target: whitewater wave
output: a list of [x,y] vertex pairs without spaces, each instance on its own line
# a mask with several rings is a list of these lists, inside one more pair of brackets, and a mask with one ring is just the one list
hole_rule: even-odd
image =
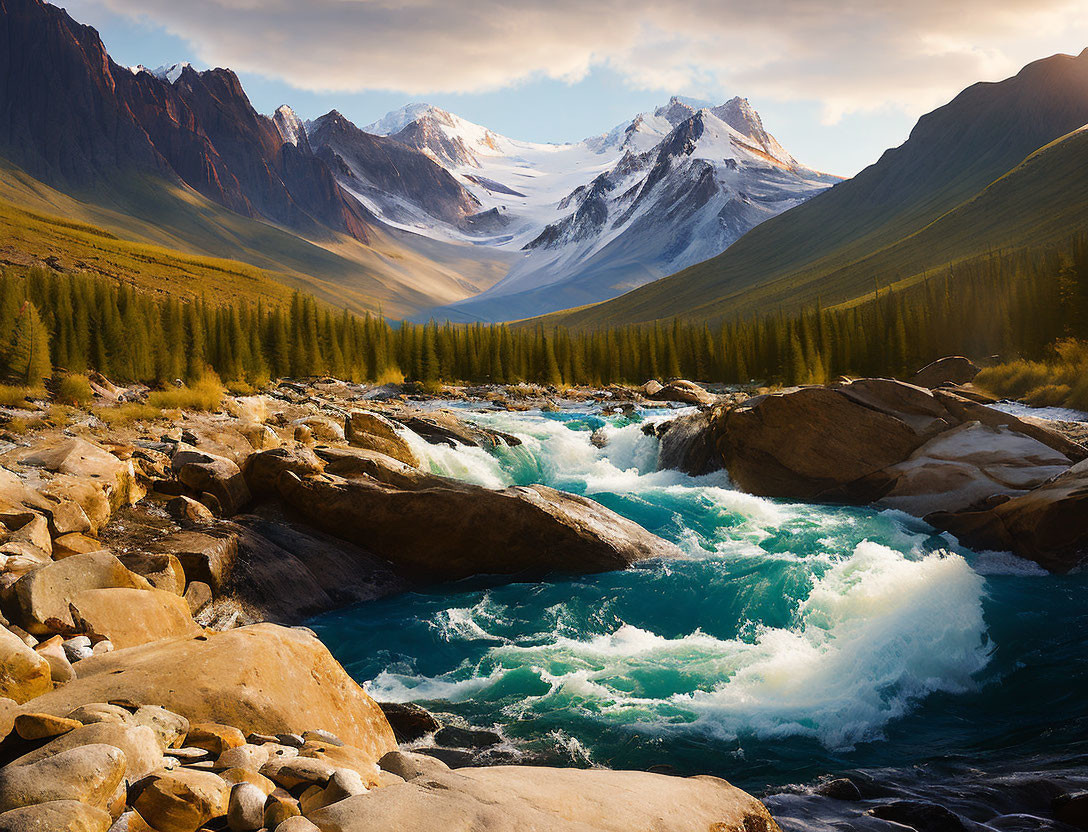
[[527,694],[503,709],[516,719],[563,709],[644,731],[695,731],[715,738],[811,736],[830,748],[843,749],[880,737],[887,723],[906,714],[918,700],[933,692],[964,692],[989,659],[982,613],[983,579],[959,556],[940,552],[915,560],[879,543],[863,542],[815,581],[788,628],[758,627],[749,638],[719,639],[698,630],[680,638],[668,638],[627,623],[606,634],[579,637],[538,633],[528,638],[542,643],[524,645],[489,634],[478,621],[463,630],[465,637],[495,642],[480,662],[434,679],[383,674],[373,681],[374,692],[383,698],[463,701],[470,697],[491,698],[515,686]]
[[[506,593],[506,605],[488,591],[471,603],[434,612],[427,625],[443,644],[465,646],[465,657],[453,670],[431,675],[385,670],[369,683],[374,695],[390,701],[494,702],[496,711],[515,721],[566,714],[651,734],[691,732],[715,739],[809,737],[834,750],[881,738],[886,726],[933,692],[966,692],[990,658],[982,609],[986,582],[979,572],[1012,569],[990,557],[976,570],[960,555],[934,549],[948,544],[923,522],[896,511],[879,512],[788,504],[732,490],[724,473],[693,478],[676,471],[657,471],[658,440],[625,419],[487,413],[472,416],[482,424],[517,435],[523,444],[489,453],[477,448],[433,446],[409,435],[408,440],[433,471],[495,488],[536,482],[591,496],[682,546],[689,559],[652,565],[627,587],[651,604],[658,599],[698,599],[711,613],[717,598],[724,618],[735,617],[732,637],[718,637],[697,627],[683,635],[665,634],[669,600],[642,618],[614,614],[609,600],[578,600],[582,587],[570,586],[570,598],[530,613],[534,600]],[[593,429],[604,433],[603,449],[589,441]],[[650,421],[675,416],[655,413]]]

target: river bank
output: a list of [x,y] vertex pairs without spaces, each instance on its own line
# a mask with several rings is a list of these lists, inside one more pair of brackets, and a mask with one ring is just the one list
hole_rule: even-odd
[[[443,810],[497,829],[549,815],[546,803],[573,788],[592,791],[587,807],[602,829],[655,817],[681,831],[717,817],[770,825],[757,804],[718,782],[664,776],[715,774],[765,796],[786,826],[849,821],[851,828],[892,828],[892,803],[936,785],[968,795],[947,809],[1003,829],[1013,806],[975,798],[957,749],[983,747],[963,763],[1032,778],[1043,753],[1052,771],[1016,805],[1051,824],[1057,799],[1081,782],[1058,772],[1078,755],[1076,744],[1044,739],[1037,746],[985,727],[1008,717],[1036,683],[1058,692],[1084,678],[1076,659],[1052,677],[1020,671],[1024,656],[1065,659],[1060,635],[1082,632],[1076,575],[1060,578],[1008,556],[974,553],[901,511],[764,499],[737,491],[721,470],[694,477],[663,466],[667,422],[738,407],[749,395],[696,387],[558,391],[529,387],[446,390],[438,395],[321,381],[279,383],[258,396],[229,397],[218,412],[174,412],[159,421],[108,424],[93,413],[71,412],[65,422],[7,434],[0,461],[9,473],[4,610],[8,631],[50,666],[49,688],[22,690],[3,749],[8,760],[61,741],[78,726],[51,718],[132,706],[112,719],[130,729],[141,707],[162,706],[191,727],[170,737],[137,778],[122,772],[113,796],[93,808],[137,826],[131,811],[155,812],[151,795],[175,793],[190,771],[242,778],[266,789],[261,808],[292,805],[322,828],[409,828],[429,799],[422,776],[461,790]],[[451,730],[396,747],[387,719],[340,665],[379,699],[427,704]],[[610,803],[628,787],[616,780],[547,775],[543,766],[654,771],[629,787],[656,795],[645,806]],[[1020,722],[1045,739],[1084,722],[1075,706],[1060,720],[1044,709],[1022,712]],[[279,662],[303,674],[314,661],[329,667],[315,687],[262,682]],[[233,789],[219,784],[191,828],[226,823]],[[849,803],[812,794],[828,776],[849,775],[867,800]],[[281,773],[265,753],[325,761],[306,778]],[[264,620],[309,624],[338,658],[300,630],[286,641]],[[925,785],[909,785],[902,759],[948,772]],[[450,765],[533,764],[541,774],[518,786],[518,768],[444,770]],[[1046,599],[1055,614],[1044,626],[1024,629],[1023,613]],[[203,731],[241,739],[236,746],[192,752]],[[202,661],[207,670],[179,688],[161,674]],[[477,801],[507,790],[512,801],[503,817],[491,817]],[[230,673],[233,633],[255,641]],[[103,388],[122,408],[141,391]],[[37,606],[20,600],[31,583],[44,587]],[[662,808],[675,799],[697,806],[686,816]],[[62,566],[82,582],[75,587],[52,580]],[[152,613],[124,614],[123,593]]]

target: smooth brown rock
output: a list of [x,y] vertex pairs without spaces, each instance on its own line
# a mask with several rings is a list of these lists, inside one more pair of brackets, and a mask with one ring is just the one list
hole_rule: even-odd
[[31,710],[66,715],[81,704],[125,699],[158,704],[196,723],[213,721],[237,727],[242,731],[275,734],[285,731],[324,728],[367,754],[374,761],[396,746],[393,734],[379,708],[349,676],[318,639],[305,632],[269,624],[260,624],[222,632],[209,632],[194,638],[169,639],[86,659],[79,663],[79,679],[34,700]]
[[47,739],[59,736],[77,728],[82,727],[83,723],[73,719],[38,713],[24,713],[17,714],[14,720],[14,729],[18,736],[25,740],[38,740]]
[[[347,480],[329,476],[301,480],[286,472],[278,481],[283,500],[320,529],[363,545],[391,562],[406,575],[430,581],[460,578],[476,574],[545,574],[555,572],[591,573],[626,568],[643,559],[675,556],[679,549],[588,498],[557,491],[544,486],[514,487],[496,491],[439,477],[430,477],[415,490],[398,489],[366,479]],[[427,524],[415,521],[426,516]]]
[[119,555],[119,559],[129,570],[146,578],[151,585],[157,589],[172,593],[180,596],[184,594],[186,583],[186,576],[180,560],[173,553],[163,552],[133,552]]
[[[763,496],[810,500],[856,483],[902,461],[930,437],[891,413],[875,409],[870,405],[877,390],[864,388],[854,399],[843,394],[842,388],[810,387],[784,393],[759,396],[723,413],[714,425],[718,447],[733,483],[745,491]],[[886,488],[866,487],[855,499],[864,502],[881,497]],[[934,424],[913,401],[907,418],[918,423]],[[914,387],[910,392],[913,400],[915,391],[932,399],[932,395]]]
[[898,509],[917,516],[924,516],[934,511],[957,511],[971,508],[996,495],[1016,496],[1042,484],[1069,468],[1068,458],[1034,439],[1006,428],[991,428],[976,422],[970,422],[939,434],[917,449],[906,461],[890,467],[885,472],[894,482],[893,488],[880,500],[880,505]]
[[77,708],[68,714],[66,718],[75,720],[84,725],[103,723],[130,725],[136,724],[132,713],[126,709],[105,703],[90,703]]
[[324,787],[337,769],[334,765],[314,757],[294,757],[292,758],[277,758],[270,760],[261,767],[260,773],[285,789],[292,790],[300,786],[315,785]]
[[64,500],[53,506],[49,513],[49,525],[51,533],[55,536],[60,537],[70,534],[85,533],[91,531],[92,525],[86,513],[78,503],[68,500]]
[[123,813],[113,824],[107,832],[155,832],[139,814],[132,809]]
[[228,531],[194,531],[181,531],[165,538],[155,545],[156,550],[174,554],[181,563],[187,581],[199,581],[207,584],[216,592],[229,578],[238,551],[236,535]]
[[98,540],[83,533],[73,532],[56,538],[53,542],[53,558],[59,560],[77,554],[83,554],[91,552],[103,551],[104,547]]
[[394,487],[410,489],[424,486],[429,480],[430,475],[416,468],[377,451],[355,447],[317,448],[315,453],[325,461],[325,472],[346,478],[365,476]]
[[19,808],[0,813],[0,832],[107,832],[112,822],[110,814],[106,811],[71,800],[57,800]]
[[41,656],[8,629],[0,627],[0,695],[21,704],[52,689],[50,666],[46,658]]
[[75,672],[66,654],[61,636],[54,636],[36,645],[34,649],[39,656],[47,661],[50,669],[50,676],[54,685],[66,683],[75,678]]
[[380,772],[377,764],[367,752],[351,745],[330,743],[310,740],[306,742],[298,751],[298,756],[316,759],[335,769],[348,769],[357,772],[369,788],[378,784]]
[[446,763],[432,756],[413,752],[396,750],[384,755],[379,761],[379,765],[382,771],[391,773],[408,781],[420,776],[442,773],[450,770]]
[[268,761],[271,751],[263,746],[245,743],[239,746],[229,748],[221,753],[216,760],[216,767],[221,769],[242,768],[257,771]]
[[125,776],[126,760],[124,753],[112,745],[92,744],[69,749],[31,764],[6,766],[0,770],[0,811],[5,812],[19,807],[59,800],[75,800],[98,809],[106,810],[115,792]]
[[54,447],[35,451],[21,459],[23,464],[37,466],[61,474],[92,481],[102,486],[112,509],[116,510],[122,505],[135,503],[144,496],[144,491],[137,483],[131,461],[122,461],[104,449],[80,438],[73,438]]
[[209,722],[191,723],[185,742],[188,747],[202,748],[217,756],[221,755],[231,749],[246,745],[245,736],[240,730],[230,725]]
[[297,422],[309,428],[312,435],[315,439],[324,442],[343,442],[345,438],[345,430],[343,425],[326,416],[307,416]]
[[251,500],[251,495],[238,465],[230,459],[202,452],[192,453],[185,450],[174,453],[172,464],[179,480],[188,488],[197,493],[208,492],[215,496],[225,516],[232,516],[246,507]]
[[215,515],[201,503],[186,496],[180,495],[168,501],[166,507],[171,516],[185,523],[196,525],[206,525],[215,521]]
[[275,828],[274,832],[324,832],[312,822],[306,818],[300,815],[298,816],[290,817],[283,821]]
[[231,789],[228,801],[227,817],[229,829],[233,832],[255,832],[264,826],[264,806],[266,795],[258,788],[252,784],[243,782],[234,785]]
[[432,832],[437,817],[443,828],[484,832],[522,832],[531,828],[556,832],[624,832],[647,829],[656,832],[686,832],[710,830],[754,832],[778,832],[778,827],[762,803],[721,779],[705,776],[684,778],[631,771],[589,770],[503,766],[442,772],[349,798],[314,812],[311,819],[322,832]]
[[950,531],[965,545],[978,549],[1007,551],[1036,562],[1050,571],[1061,573],[1067,572],[1088,559],[1088,462],[1081,462],[1053,480],[1023,495],[1012,498],[989,509],[960,512],[937,512],[927,515],[925,519],[936,527]]
[[135,726],[106,723],[95,723],[71,730],[12,762],[10,766],[31,765],[58,754],[87,745],[109,745],[122,751],[126,762],[125,775],[130,782],[134,782],[160,766],[163,756],[153,731],[143,726]]
[[278,790],[270,795],[266,801],[264,812],[264,823],[267,828],[275,830],[282,823],[289,818],[301,815],[298,801],[282,789]]
[[932,389],[947,384],[961,385],[969,383],[977,376],[981,369],[968,358],[961,356],[950,356],[935,360],[918,371],[910,380],[912,384]]
[[232,786],[241,783],[247,783],[259,789],[265,797],[269,796],[278,788],[275,783],[252,768],[234,767],[218,771],[219,776]]
[[178,769],[173,771],[160,770],[153,773],[133,802],[133,808],[158,832],[194,832],[210,820],[227,815],[230,786],[216,774],[185,769]]
[[407,443],[396,431],[394,423],[377,413],[359,410],[350,412],[345,423],[345,435],[351,445],[379,452],[406,464],[416,467],[420,466],[420,460]]
[[301,477],[319,474],[324,470],[324,462],[311,450],[304,447],[298,448],[279,448],[253,454],[247,458],[243,470],[247,484],[253,494],[265,498],[276,495],[276,481],[282,471],[290,471]]
[[192,615],[195,616],[211,604],[213,600],[213,594],[211,588],[208,584],[201,581],[191,581],[185,592],[184,597]]
[[156,589],[145,590],[117,588],[82,590],[71,599],[72,618],[78,622],[78,629],[94,637],[108,639],[119,650],[162,639],[197,634],[201,628],[193,621],[187,602],[175,593]]
[[717,402],[717,397],[707,391],[699,385],[693,382],[685,380],[675,380],[668,383],[655,392],[650,394],[650,398],[659,401],[671,401],[700,406],[710,406]]
[[68,607],[75,595],[86,590],[118,587],[122,588],[145,589],[151,586],[145,579],[131,572],[112,553],[98,552],[71,556],[25,575],[16,582],[13,588],[14,610],[18,623],[29,632],[39,635],[55,632],[60,628],[71,629],[75,626]]
[[145,705],[138,708],[131,714],[131,719],[134,724],[148,727],[154,732],[158,740],[160,747],[164,750],[175,748],[182,744],[190,731],[190,723],[186,718],[159,706]]

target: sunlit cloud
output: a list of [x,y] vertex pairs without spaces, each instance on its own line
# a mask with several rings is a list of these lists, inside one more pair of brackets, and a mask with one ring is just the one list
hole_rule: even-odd
[[[686,0],[620,0],[527,2],[519,0],[223,0],[94,0],[121,14],[155,23],[189,42],[198,61],[280,79],[297,88],[320,92],[398,91],[408,96],[495,91],[541,76],[575,84],[598,66],[614,70],[633,87],[712,97],[734,94],[820,102],[825,123],[848,114],[894,107],[914,115],[934,107],[974,80],[1006,77],[1031,59],[1088,46],[1088,0],[862,0]],[[65,4],[77,15],[81,0]]]

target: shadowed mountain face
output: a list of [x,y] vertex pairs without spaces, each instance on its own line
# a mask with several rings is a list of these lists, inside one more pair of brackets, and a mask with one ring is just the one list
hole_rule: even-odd
[[307,136],[310,146],[336,170],[340,171],[343,185],[362,198],[381,204],[384,215],[396,216],[398,199],[421,207],[438,220],[456,225],[479,209],[479,203],[449,172],[420,151],[392,139],[366,133],[334,110],[308,124]]
[[[707,319],[763,308],[814,302],[817,297],[834,303],[872,290],[874,256],[911,236],[984,189],[1038,149],[1088,123],[1088,49],[1077,57],[1060,55],[1032,63],[1015,76],[999,83],[981,83],[971,86],[946,105],[921,118],[904,145],[887,151],[880,160],[853,178],[753,229],[720,255],[609,302],[559,317],[562,321],[578,325],[653,320],[679,315]],[[884,265],[888,280],[907,277],[916,270],[946,265],[915,246],[910,259]],[[965,241],[959,256],[970,254],[970,240]]]
[[243,215],[268,219],[315,236],[334,229],[366,242],[373,217],[339,187],[327,165],[305,148],[284,141],[273,120],[255,112],[234,73],[220,69],[199,73],[186,66],[172,83],[145,70],[133,71],[111,61],[95,29],[76,23],[65,11],[36,0],[0,0],[0,153],[47,184],[70,189],[86,189],[133,172],[150,172],[183,182],[210,199]]

